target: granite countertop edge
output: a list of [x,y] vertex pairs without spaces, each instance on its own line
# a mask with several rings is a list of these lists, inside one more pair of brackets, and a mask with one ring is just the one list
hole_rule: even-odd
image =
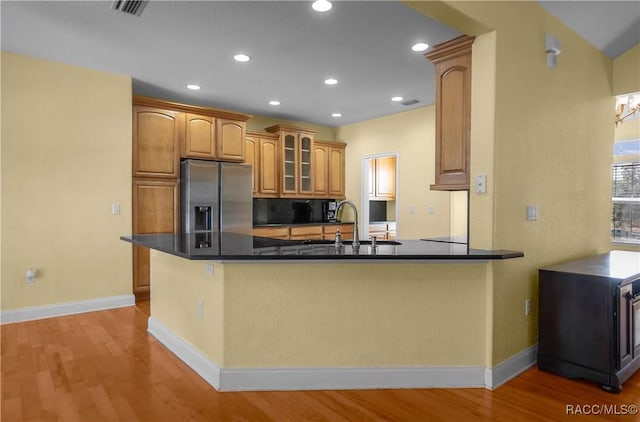
[[349,261],[353,262],[370,261],[455,261],[501,260],[523,257],[524,252],[509,250],[484,250],[469,248],[464,245],[447,244],[416,239],[399,240],[400,245],[381,244],[377,249],[375,254],[371,254],[371,247],[363,244],[356,255],[348,244],[338,251],[332,244],[307,244],[300,241],[291,241],[232,234],[223,234],[219,237],[215,237],[211,243],[211,247],[199,248],[191,247],[194,243],[193,236],[170,234],[124,235],[119,239],[138,245],[190,260],[201,260],[247,262],[257,261],[266,262],[301,261]]

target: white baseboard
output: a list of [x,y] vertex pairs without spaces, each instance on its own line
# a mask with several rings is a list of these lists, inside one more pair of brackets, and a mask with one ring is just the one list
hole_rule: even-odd
[[123,295],[93,299],[62,303],[13,309],[0,312],[0,323],[3,324],[28,321],[88,312],[110,309],[135,305],[135,298],[133,294]]
[[485,384],[486,388],[493,390],[512,379],[532,366],[537,363],[537,355],[538,347],[536,343],[492,368],[486,368],[485,373]]
[[197,349],[182,338],[178,336],[152,317],[148,317],[148,332],[154,336],[159,341],[180,359],[195,371],[201,377],[215,388],[220,391],[220,385],[221,371],[220,367]]
[[148,331],[170,350],[217,390],[222,391],[292,390],[349,389],[419,388],[484,387],[484,367],[477,366],[459,367],[383,367],[361,368],[220,368],[217,364],[156,320],[150,317]]

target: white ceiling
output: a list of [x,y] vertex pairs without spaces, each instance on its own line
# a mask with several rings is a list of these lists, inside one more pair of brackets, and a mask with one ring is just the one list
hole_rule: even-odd
[[[35,57],[131,76],[135,93],[197,105],[208,106],[330,126],[339,126],[430,104],[434,101],[433,65],[420,54],[409,50],[414,42],[423,41],[432,45],[454,38],[458,32],[419,13],[396,1],[337,1],[329,12],[322,14],[312,11],[310,1],[150,1],[139,18],[111,9],[112,1],[4,1],[0,3],[2,49]],[[640,13],[639,2],[544,2],[543,6],[573,27],[599,49],[614,57],[640,41]],[[389,99],[396,95],[418,100],[417,104],[407,107]],[[252,59],[249,63],[236,63],[232,56],[240,52],[250,55]],[[187,91],[184,86],[194,82],[202,86],[201,91]],[[333,76],[340,81],[336,86],[326,86],[322,81]],[[282,102],[278,108],[267,104],[273,98]],[[343,113],[341,118],[330,117],[335,112]],[[624,26],[637,25],[629,31]],[[599,24],[593,26],[594,15]],[[597,10],[590,5],[601,5]]]

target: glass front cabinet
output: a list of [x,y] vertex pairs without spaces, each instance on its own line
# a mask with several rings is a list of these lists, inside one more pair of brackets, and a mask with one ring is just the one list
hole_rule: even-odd
[[280,133],[281,155],[282,159],[281,166],[281,184],[280,197],[312,196],[313,192],[312,175],[313,165],[312,156],[314,137],[314,133],[310,131],[280,125],[276,125],[265,129],[270,133]]

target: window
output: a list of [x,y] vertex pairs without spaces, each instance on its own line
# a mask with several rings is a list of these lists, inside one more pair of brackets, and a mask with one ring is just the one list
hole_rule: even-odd
[[625,242],[640,243],[640,161],[634,162],[624,162],[613,164],[612,177],[613,188],[612,193],[612,221],[611,226],[612,240]]

